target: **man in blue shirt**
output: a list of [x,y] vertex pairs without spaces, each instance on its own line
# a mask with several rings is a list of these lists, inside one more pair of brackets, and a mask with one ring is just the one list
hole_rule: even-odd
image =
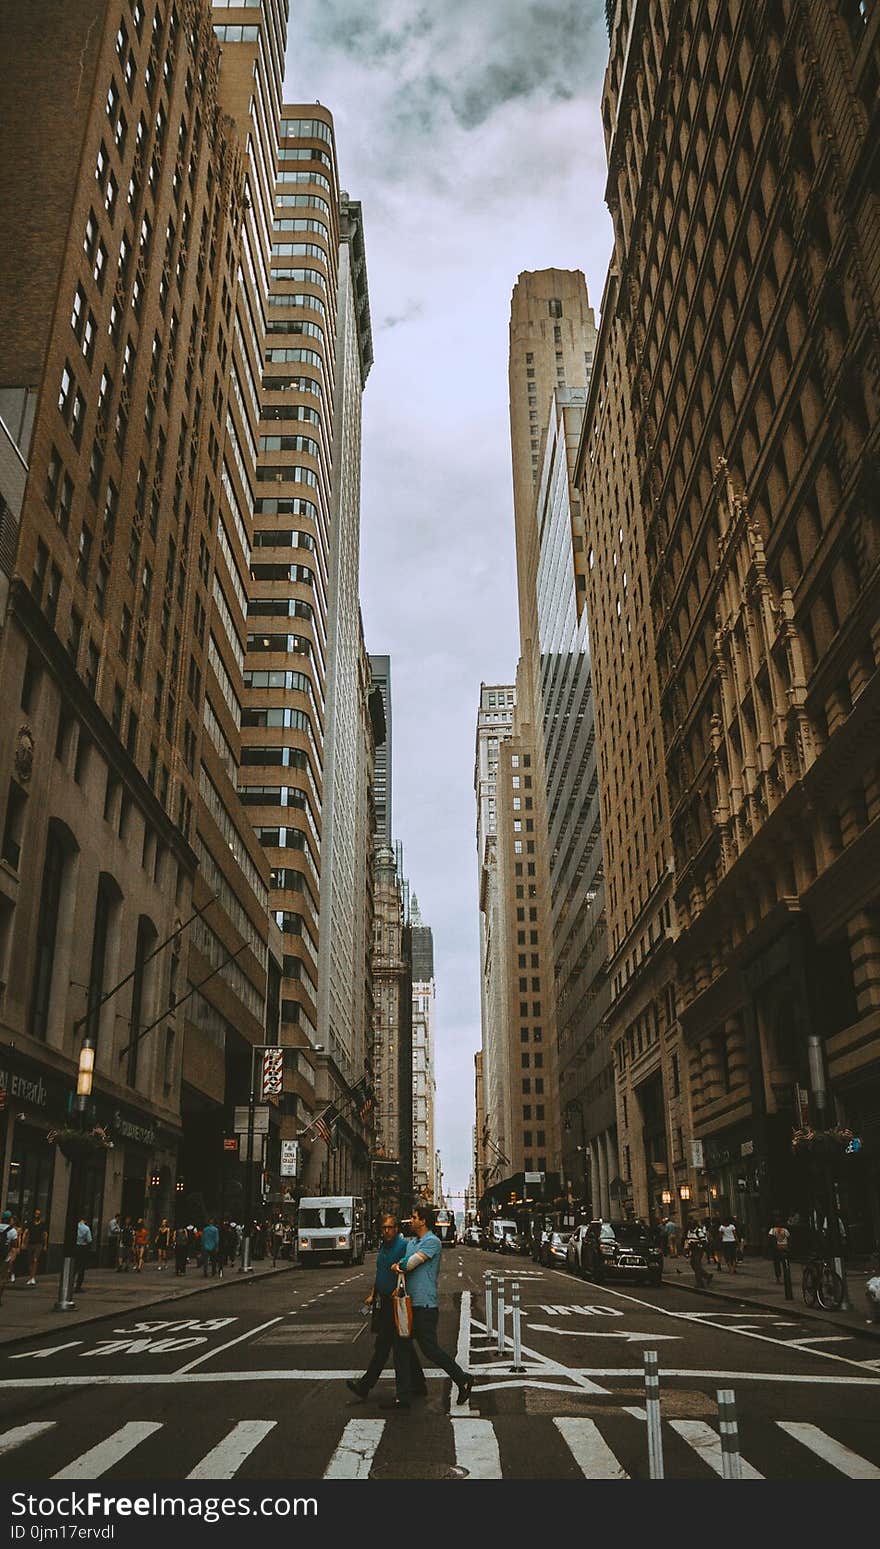
[[220,1236],[218,1227],[212,1218],[204,1228],[202,1234],[203,1274],[207,1278],[209,1263],[212,1276],[216,1275],[218,1251]]
[[458,1365],[437,1343],[439,1316],[438,1280],[442,1254],[442,1243],[433,1231],[435,1217],[433,1207],[420,1204],[413,1207],[412,1222],[417,1241],[407,1246],[405,1256],[391,1266],[392,1273],[400,1271],[406,1276],[407,1291],[412,1300],[413,1314],[412,1339],[395,1339],[395,1365],[397,1381],[397,1398],[386,1405],[396,1409],[409,1409],[410,1397],[409,1369],[404,1348],[417,1341],[426,1360],[439,1366],[458,1384],[457,1403],[465,1404],[473,1387],[473,1378]]
[[[388,1215],[382,1218],[381,1231],[382,1241],[378,1252],[374,1286],[366,1299],[373,1309],[373,1328],[376,1335],[373,1354],[362,1378],[346,1381],[346,1386],[360,1400],[366,1399],[382,1372],[394,1344],[394,1327],[391,1297],[397,1286],[397,1277],[390,1267],[406,1251],[406,1241],[400,1233],[396,1217]],[[428,1394],[424,1374],[411,1340],[406,1340],[410,1352],[406,1358],[411,1392],[420,1397]]]
[[75,1253],[76,1275],[74,1290],[79,1291],[83,1287],[86,1268],[90,1257],[92,1242],[92,1232],[84,1216],[80,1215],[76,1231]]

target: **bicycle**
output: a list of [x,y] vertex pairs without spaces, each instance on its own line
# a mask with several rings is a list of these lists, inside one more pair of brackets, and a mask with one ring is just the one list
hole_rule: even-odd
[[830,1262],[816,1254],[804,1266],[802,1274],[802,1293],[805,1304],[809,1306],[819,1305],[823,1310],[839,1310],[843,1300],[843,1281]]

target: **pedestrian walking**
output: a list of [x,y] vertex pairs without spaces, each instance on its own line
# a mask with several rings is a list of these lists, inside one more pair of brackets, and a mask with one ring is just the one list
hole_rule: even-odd
[[284,1224],[283,1220],[279,1215],[272,1224],[270,1238],[273,1267],[276,1267],[278,1257],[280,1256],[284,1241]]
[[684,1246],[692,1268],[696,1288],[700,1289],[710,1284],[712,1280],[712,1275],[707,1273],[703,1266],[703,1258],[708,1252],[708,1236],[704,1226],[692,1219],[689,1223]]
[[174,1235],[175,1269],[176,1276],[186,1275],[190,1244],[188,1228],[180,1224],[176,1229]]
[[783,1276],[783,1265],[789,1259],[791,1234],[787,1226],[778,1221],[770,1229],[768,1234],[775,1279],[776,1283],[781,1283]]
[[865,1289],[868,1312],[867,1323],[872,1324],[880,1323],[880,1255],[874,1254]]
[[728,1221],[719,1227],[720,1244],[726,1266],[733,1273],[737,1273],[738,1230],[731,1216]]
[[118,1216],[115,1212],[108,1224],[107,1232],[108,1252],[108,1267],[112,1269],[119,1269],[120,1240],[121,1226]]
[[716,1268],[720,1269],[722,1263],[721,1224],[720,1219],[707,1217],[704,1223],[708,1244],[707,1256]]
[[76,1276],[74,1290],[79,1291],[83,1288],[86,1269],[90,1259],[93,1239],[91,1229],[83,1215],[80,1215],[76,1229],[75,1256]]
[[[365,1400],[380,1376],[394,1348],[394,1324],[392,1294],[397,1289],[397,1275],[392,1272],[392,1264],[398,1262],[407,1250],[407,1243],[400,1232],[397,1217],[387,1214],[381,1222],[381,1243],[378,1253],[373,1287],[365,1300],[371,1309],[371,1329],[375,1336],[373,1354],[361,1379],[347,1380],[346,1385],[359,1400]],[[410,1393],[415,1396],[426,1396],[427,1388],[423,1371],[411,1339],[402,1342],[408,1347],[410,1370]]]
[[117,1264],[117,1271],[130,1272],[134,1257],[134,1229],[130,1217],[126,1216],[123,1221],[119,1237],[119,1256]]
[[29,1264],[29,1273],[28,1286],[37,1286],[37,1278],[44,1256],[48,1250],[48,1227],[41,1210],[37,1207],[27,1228],[26,1242]]
[[135,1268],[137,1272],[143,1271],[145,1252],[148,1244],[149,1236],[144,1219],[139,1217],[134,1234]]
[[672,1217],[668,1217],[665,1222],[664,1227],[665,1243],[666,1247],[665,1250],[668,1257],[675,1258],[678,1256],[678,1246],[679,1226],[676,1220]]
[[19,1233],[13,1222],[11,1210],[5,1209],[0,1217],[0,1303],[7,1284],[15,1282],[12,1268],[18,1251]]
[[[437,1342],[439,1314],[438,1280],[443,1251],[441,1241],[433,1231],[435,1216],[433,1208],[423,1204],[415,1204],[411,1216],[415,1240],[407,1245],[406,1255],[391,1266],[393,1273],[401,1272],[406,1278],[407,1291],[412,1301],[413,1321],[412,1338],[418,1342],[422,1354],[430,1365],[439,1365],[458,1386],[457,1400],[459,1404],[465,1403],[473,1387],[473,1379]],[[383,1406],[395,1409],[409,1409],[412,1389],[409,1353],[406,1348],[410,1341],[395,1336],[395,1367],[397,1394],[396,1399],[383,1401]]]
[[167,1268],[168,1255],[172,1246],[172,1230],[167,1219],[163,1217],[155,1238],[155,1245],[160,1272]]
[[203,1274],[206,1278],[210,1270],[212,1277],[217,1274],[217,1258],[220,1239],[220,1234],[216,1223],[211,1219],[205,1226],[202,1233],[202,1248]]

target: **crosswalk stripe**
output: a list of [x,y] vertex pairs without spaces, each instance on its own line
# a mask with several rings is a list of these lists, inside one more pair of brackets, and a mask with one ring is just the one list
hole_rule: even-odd
[[854,1479],[880,1479],[880,1469],[829,1436],[818,1427],[808,1423],[777,1421],[777,1426],[847,1477]]
[[37,1422],[21,1425],[0,1434],[0,1456],[11,1451],[37,1436],[53,1429],[58,1422]]
[[629,1477],[603,1438],[596,1423],[590,1419],[562,1417],[554,1417],[554,1424],[562,1436],[582,1474],[588,1479],[623,1480]]
[[190,1479],[231,1479],[245,1460],[275,1427],[276,1421],[244,1421],[238,1423],[196,1466],[186,1477]]
[[163,1427],[161,1423],[147,1422],[129,1422],[101,1442],[76,1458],[72,1462],[51,1477],[58,1479],[89,1479],[101,1476],[127,1455],[141,1442]]
[[[672,1420],[668,1423],[719,1476],[723,1478],[723,1468],[720,1436],[705,1422],[698,1420]],[[761,1480],[764,1476],[745,1460],[741,1458],[741,1478],[746,1479]]]
[[347,1423],[339,1443],[325,1471],[324,1478],[333,1479],[368,1479],[373,1460],[385,1427],[385,1421],[367,1420],[355,1420]]
[[456,1465],[466,1470],[470,1479],[502,1479],[502,1474],[499,1449],[492,1422],[468,1417],[452,1418],[454,1432]]

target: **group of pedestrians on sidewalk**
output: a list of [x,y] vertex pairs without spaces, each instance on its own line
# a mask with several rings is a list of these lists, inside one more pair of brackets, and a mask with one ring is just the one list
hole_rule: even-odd
[[[465,1403],[473,1387],[473,1378],[438,1344],[439,1304],[438,1285],[443,1245],[434,1232],[435,1216],[431,1206],[415,1205],[411,1216],[416,1241],[407,1241],[400,1232],[398,1219],[390,1214],[383,1217],[374,1285],[366,1301],[370,1306],[375,1339],[373,1355],[362,1378],[347,1381],[347,1386],[360,1401],[366,1399],[392,1354],[394,1363],[396,1396],[381,1401],[380,1407],[396,1410],[409,1410],[413,1398],[427,1395],[424,1372],[413,1345],[417,1344],[426,1361],[443,1369],[457,1385],[457,1402]],[[412,1335],[404,1338],[395,1331],[394,1303],[401,1275],[412,1304]]]

